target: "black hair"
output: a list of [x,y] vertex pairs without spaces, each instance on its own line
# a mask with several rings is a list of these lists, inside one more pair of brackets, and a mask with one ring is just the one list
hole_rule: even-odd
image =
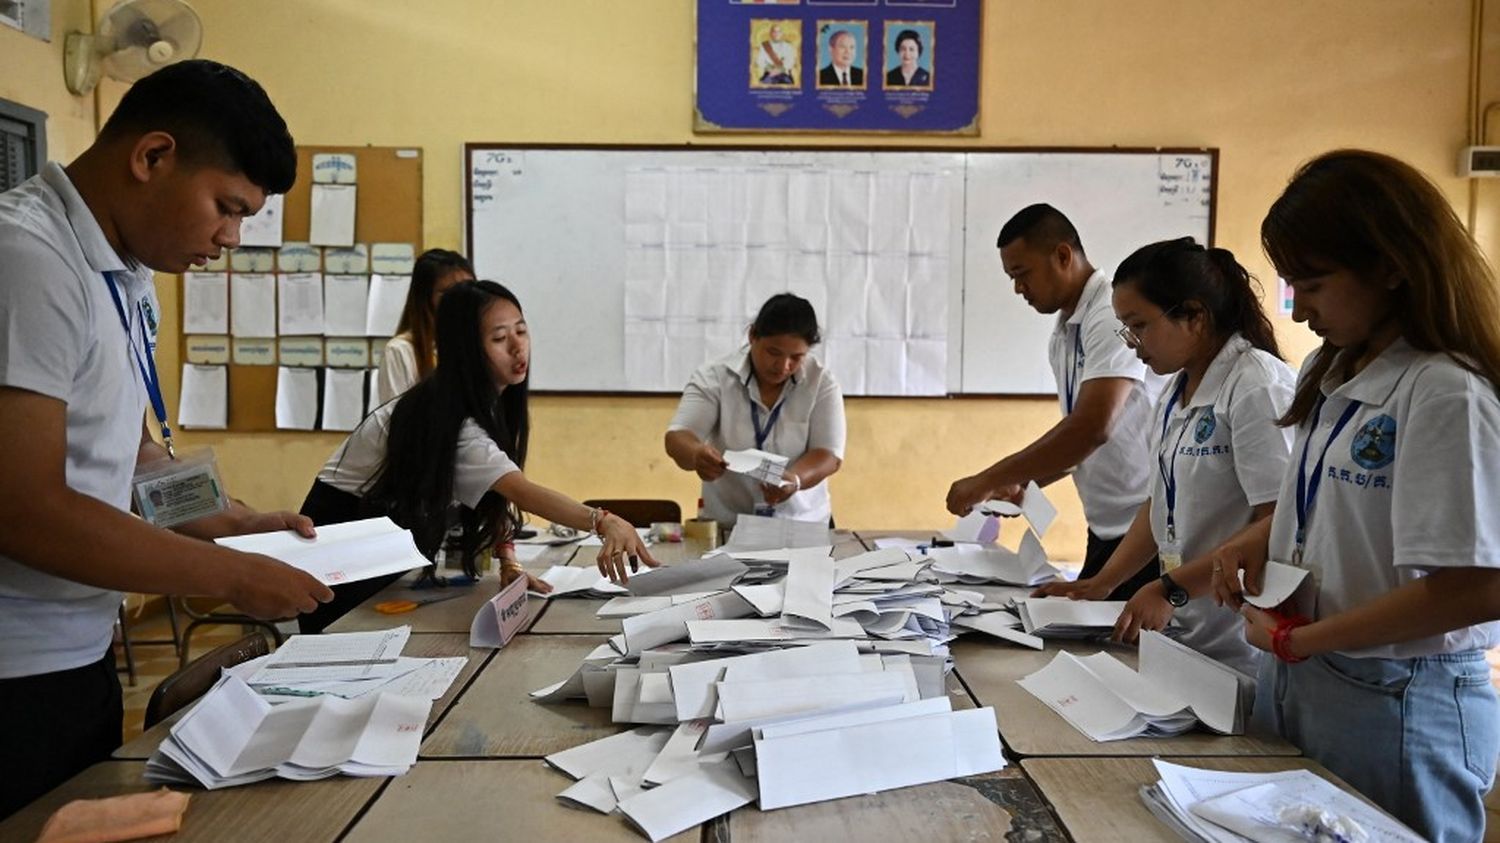
[[1011,217],[1002,227],[997,239],[997,248],[1003,248],[1019,239],[1025,239],[1028,245],[1042,251],[1050,251],[1060,243],[1066,243],[1082,256],[1084,250],[1076,228],[1066,216],[1049,204],[1037,203],[1024,208]]
[[821,340],[816,314],[810,302],[792,293],[781,293],[772,296],[761,307],[750,328],[751,337],[758,338],[785,335],[799,336],[810,346],[817,345]]
[[[482,315],[499,300],[509,301],[520,310],[520,302],[509,289],[490,280],[460,283],[444,294],[437,313],[438,365],[431,374],[398,398],[390,417],[385,456],[379,471],[363,493],[366,503],[412,532],[419,550],[432,559],[448,531],[448,510],[454,495],[455,458],[460,431],[470,418],[518,465],[524,469],[529,436],[528,379],[497,392],[490,373],[482,335]],[[499,539],[508,538],[522,522],[519,509],[491,489],[474,509],[461,508],[459,547],[465,573],[474,574],[476,558]]]
[[899,52],[902,42],[908,40],[914,41],[918,47],[920,56],[923,52],[924,46],[919,33],[911,29],[905,29],[898,33],[894,43],[895,48]]
[[284,121],[261,86],[239,70],[216,62],[201,59],[179,62],[156,71],[133,84],[100,131],[99,140],[112,141],[160,130],[172,136],[177,143],[177,154],[185,163],[216,166],[241,174],[268,194],[285,194],[295,183],[297,164],[294,142]]
[[1117,288],[1128,283],[1144,298],[1165,311],[1177,310],[1171,318],[1186,319],[1199,312],[1205,315],[1214,334],[1222,339],[1239,332],[1255,347],[1281,357],[1272,325],[1262,306],[1259,285],[1228,249],[1204,248],[1190,236],[1144,245],[1127,257],[1116,270],[1112,284]]
[[431,249],[422,253],[415,261],[405,303],[396,332],[409,334],[415,351],[419,379],[428,375],[436,365],[436,309],[432,302],[434,289],[438,281],[450,273],[461,271],[473,276],[474,272],[470,261],[460,253],[444,249]]

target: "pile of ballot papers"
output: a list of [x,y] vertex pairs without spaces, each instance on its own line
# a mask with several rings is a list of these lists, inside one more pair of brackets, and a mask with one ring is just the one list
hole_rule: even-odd
[[[925,662],[916,657],[862,652],[853,640],[830,640],[799,647],[729,655],[676,646],[647,649],[631,664],[596,652],[586,663],[584,694],[611,703],[616,722],[662,724],[663,728],[639,728],[548,756],[547,763],[577,781],[558,794],[567,803],[605,813],[618,811],[654,842],[756,801],[766,810],[995,771],[1004,766],[993,708],[954,711],[944,689],[943,661]],[[567,692],[555,685],[532,695],[540,700],[554,700]],[[891,747],[900,747],[901,763],[891,763]]]
[[403,774],[415,763],[431,699],[380,692],[350,700],[328,695],[273,705],[237,677],[225,675],[172,729],[146,764],[145,777],[150,782],[200,785],[211,790],[277,777],[302,781],[321,779],[341,773],[356,776],[394,776]]
[[387,517],[375,518],[318,527],[316,538],[308,539],[288,530],[228,537],[216,539],[216,543],[237,550],[269,556],[306,572],[328,585],[354,582],[407,571],[431,564],[418,550],[411,532],[399,527]]
[[1303,769],[1269,773],[1243,773],[1197,768],[1153,760],[1160,780],[1141,788],[1141,796],[1150,811],[1185,840],[1195,843],[1287,843],[1291,841],[1382,841],[1386,843],[1420,843],[1423,838],[1393,818],[1314,773]]
[[425,659],[400,656],[411,632],[409,626],[366,632],[295,636],[269,655],[226,669],[219,682],[183,716],[147,763],[148,781],[196,784],[213,789],[278,777],[308,781],[341,773],[359,776],[401,775],[414,763],[431,702],[444,694],[467,662],[467,657]]
[[411,634],[409,625],[385,630],[293,636],[274,652],[226,670],[272,702],[325,695],[351,699],[380,691],[435,700],[443,695],[468,661],[467,657],[435,658],[416,658],[400,656]]
[[[1028,585],[1054,576],[1032,527],[1023,543],[1031,569],[1015,574],[980,573],[972,586],[945,582],[928,550],[908,542],[836,559],[826,525],[741,515],[729,545],[702,559],[638,573],[597,614],[622,619],[622,632],[590,653],[569,677],[531,694],[537,703],[556,704],[575,699],[610,709],[614,722],[639,728],[548,757],[551,765],[577,780],[558,797],[569,804],[606,813],[619,812],[655,841],[755,801],[765,810],[992,771],[1004,766],[993,709],[953,711],[947,694],[948,642],[966,630],[983,632],[1036,648],[1042,642],[1024,631],[1012,600],[1025,597]],[[889,763],[889,750],[901,746],[902,763]],[[580,590],[596,590],[591,571]]]
[[1201,723],[1206,729],[1223,734],[1242,734],[1253,700],[1255,679],[1156,632],[1147,630],[1140,635],[1139,670],[1132,670],[1109,653],[1101,652],[1083,657],[1060,651],[1046,667],[1018,681],[1019,685],[1095,741],[1108,741],[1140,736],[1157,737],[1180,734]]

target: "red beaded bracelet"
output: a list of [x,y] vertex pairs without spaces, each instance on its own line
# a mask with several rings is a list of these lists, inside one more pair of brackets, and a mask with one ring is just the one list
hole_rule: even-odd
[[1293,629],[1310,624],[1309,618],[1298,616],[1281,620],[1271,634],[1271,645],[1272,653],[1279,659],[1287,663],[1296,663],[1304,661],[1306,657],[1299,657],[1291,652],[1290,643],[1290,636]]

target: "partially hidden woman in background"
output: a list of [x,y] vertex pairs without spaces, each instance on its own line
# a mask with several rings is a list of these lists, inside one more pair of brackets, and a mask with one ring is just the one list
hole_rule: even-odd
[[[431,559],[456,525],[458,555],[467,574],[474,575],[478,558],[514,533],[526,511],[567,526],[595,533],[604,541],[596,560],[601,572],[620,582],[628,579],[627,564],[657,564],[630,523],[603,510],[589,507],[529,480],[523,473],[529,437],[528,387],[530,336],[519,301],[509,289],[492,281],[460,282],[445,293],[437,312],[438,363],[432,374],[367,417],[326,462],[301,508],[318,526],[384,514],[413,533],[419,550]],[[394,580],[400,575],[335,587],[335,600],[298,619],[304,632],[317,632]],[[513,559],[501,558],[502,585],[525,573]],[[533,578],[534,589],[550,590]]]
[[434,369],[437,355],[436,316],[439,301],[444,293],[457,283],[473,280],[475,276],[470,262],[463,255],[444,249],[431,249],[422,253],[415,261],[404,307],[394,336],[385,345],[377,378],[377,397],[380,404],[390,401],[405,392]]

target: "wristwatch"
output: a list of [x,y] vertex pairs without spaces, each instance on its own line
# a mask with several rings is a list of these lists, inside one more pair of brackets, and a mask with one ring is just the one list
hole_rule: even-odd
[[1160,577],[1160,581],[1165,591],[1165,597],[1172,606],[1180,608],[1189,602],[1189,593],[1174,581],[1169,573],[1163,573]]

